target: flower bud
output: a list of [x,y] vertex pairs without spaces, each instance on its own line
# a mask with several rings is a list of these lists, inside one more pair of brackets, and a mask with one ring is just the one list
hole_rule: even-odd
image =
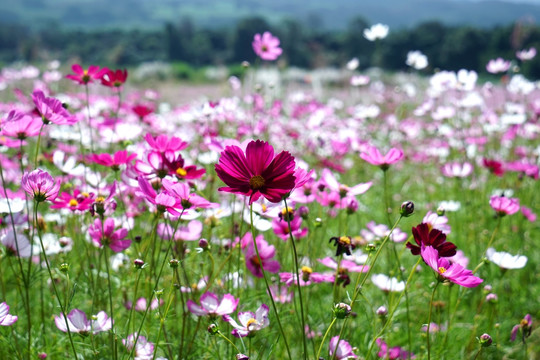
[[485,300],[490,303],[496,303],[498,302],[498,298],[496,294],[492,293],[488,293],[490,294],[487,294]]
[[370,243],[366,245],[366,252],[372,252],[376,250],[376,245],[372,243]]
[[485,333],[482,335],[481,335],[478,341],[482,347],[488,347],[492,345],[492,338],[489,334]]
[[403,217],[408,217],[413,214],[414,210],[414,203],[411,201],[407,201],[402,203],[400,211],[400,215]]
[[144,260],[140,259],[135,259],[134,262],[134,267],[137,269],[141,269],[143,268],[145,264]]
[[309,215],[309,211],[308,207],[304,206],[300,206],[297,210],[297,212],[301,218],[305,220],[307,219]]
[[171,259],[169,262],[169,266],[174,269],[177,268],[178,268],[179,264],[179,260],[175,259]]
[[351,307],[347,304],[343,303],[337,303],[339,304],[335,304],[333,311],[334,315],[337,319],[343,319],[350,315],[351,311]]
[[43,352],[39,352],[41,353],[38,353],[38,359],[42,360],[47,358],[47,354]]
[[239,353],[240,354],[236,354],[236,359],[239,360],[248,360],[250,359],[249,356]]
[[219,326],[213,323],[208,326],[207,331],[212,335],[216,335],[219,331]]
[[60,266],[60,271],[63,273],[67,273],[69,270],[69,264],[65,263],[62,263]]
[[199,247],[203,249],[203,250],[207,250],[209,247],[209,243],[207,239],[203,238],[201,238],[198,243]]
[[388,313],[388,311],[386,307],[385,306],[381,306],[376,310],[376,314],[381,317],[385,317]]
[[314,221],[314,226],[317,227],[321,227],[323,223],[322,219],[318,217],[318,219],[317,217]]
[[440,206],[439,206],[436,211],[437,215],[439,216],[443,216],[445,215],[445,211],[446,211],[444,207]]

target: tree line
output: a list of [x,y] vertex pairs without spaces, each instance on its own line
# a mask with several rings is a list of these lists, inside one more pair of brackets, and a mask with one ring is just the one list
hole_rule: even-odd
[[[524,22],[488,29],[465,26],[448,26],[436,21],[426,22],[411,28],[391,29],[387,38],[372,43],[363,37],[363,31],[371,25],[360,16],[350,21],[345,30],[325,30],[315,18],[304,23],[290,18],[274,24],[258,16],[241,20],[232,26],[221,28],[201,28],[188,18],[181,19],[176,23],[167,23],[161,29],[149,30],[126,30],[106,29],[86,31],[63,28],[57,24],[52,24],[39,30],[32,30],[24,25],[0,24],[0,61],[4,64],[19,60],[35,62],[57,59],[70,62],[79,61],[85,64],[99,64],[103,66],[131,66],[150,61],[179,62],[186,63],[196,67],[210,65],[236,65],[244,61],[255,61],[255,55],[251,47],[254,34],[269,31],[280,38],[284,54],[280,59],[282,64],[307,68],[326,66],[342,66],[353,57],[359,58],[361,70],[376,65],[388,70],[406,70],[405,60],[408,51],[421,50],[429,59],[428,71],[433,69],[458,70],[462,68],[484,73],[486,64],[491,58],[502,57],[509,60],[515,59],[515,51],[535,46],[540,51],[540,27]],[[540,78],[540,62],[537,58],[532,61],[520,64],[522,73],[531,78]]]

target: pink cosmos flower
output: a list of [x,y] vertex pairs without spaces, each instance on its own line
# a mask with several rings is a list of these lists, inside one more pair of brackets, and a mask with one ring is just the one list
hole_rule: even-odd
[[69,74],[65,77],[74,81],[79,84],[83,84],[85,85],[94,81],[92,80],[100,80],[103,76],[103,75],[109,71],[109,69],[105,67],[101,69],[97,66],[91,64],[88,69],[83,69],[81,65],[77,64],[72,64],[72,70],[75,74]]
[[349,187],[348,185],[340,184],[329,169],[326,168],[322,170],[320,183],[334,192],[337,192],[341,198],[349,196],[354,196],[362,194],[366,192],[371,186],[373,182],[362,183]]
[[462,164],[455,162],[447,163],[442,166],[441,171],[444,176],[449,177],[458,177],[463,178],[468,176],[473,172],[473,167],[470,163],[466,162]]
[[256,239],[260,257],[260,261],[256,253],[253,241],[249,242],[244,250],[244,254],[247,268],[254,276],[261,278],[263,277],[262,269],[271,273],[277,273],[280,269],[280,263],[272,258],[275,256],[275,247],[267,243],[262,235],[258,235]]
[[428,211],[421,222],[427,224],[429,228],[439,230],[446,235],[450,234],[451,228],[448,222],[448,218],[444,215],[440,215],[435,212]]
[[[383,224],[376,224],[375,221],[370,221],[366,226],[367,229],[364,229],[360,232],[365,241],[370,242],[382,240],[390,233],[390,229],[387,225]],[[390,240],[394,242],[402,242],[408,239],[408,235],[396,227],[392,232],[390,236]]]
[[490,198],[490,205],[496,212],[499,216],[511,215],[519,211],[520,207],[519,200],[518,198],[510,198],[502,196],[497,196],[495,195]]
[[165,189],[166,193],[174,197],[180,204],[180,208],[186,211],[197,209],[215,208],[220,205],[212,203],[200,196],[196,194],[191,192],[188,184],[175,182],[168,179],[163,179],[162,184],[163,188]]
[[108,71],[103,74],[101,78],[101,84],[108,87],[120,87],[126,82],[128,74],[127,70],[125,69],[122,70],[120,69],[115,70],[115,71],[107,69]]
[[24,140],[28,137],[36,136],[39,134],[42,124],[42,122],[37,118],[32,117],[19,112],[16,110],[12,110],[8,113],[8,117],[2,120],[2,129],[1,134],[7,136],[14,137],[20,140]]
[[289,152],[283,151],[275,156],[273,147],[266,142],[259,140],[249,142],[244,153],[239,146],[227,146],[222,153],[218,163],[214,166],[218,176],[227,186],[217,190],[249,196],[249,205],[263,196],[270,202],[280,202],[295,186],[295,161]]
[[67,316],[67,328],[66,325],[66,320],[62,314],[55,317],[55,323],[58,329],[64,332],[68,332],[68,326],[71,333],[78,333],[84,336],[88,335],[91,333],[95,334],[104,331],[109,331],[112,327],[112,321],[104,311],[99,312],[95,317],[95,319],[89,320],[84,312],[78,309],[73,309]]
[[447,258],[440,258],[439,253],[433,246],[422,246],[421,255],[426,264],[432,268],[437,274],[440,281],[445,281],[447,280],[462,286],[470,288],[478,286],[483,280],[475,276],[471,271],[456,263],[451,264]]
[[22,233],[18,233],[14,234],[13,230],[9,230],[8,232],[4,234],[0,237],[0,241],[7,249],[7,254],[9,255],[18,256],[22,258],[26,258],[30,257],[32,251],[32,246],[28,238]]
[[14,324],[18,319],[18,316],[16,316],[9,314],[9,311],[10,307],[6,302],[2,302],[1,304],[0,302],[0,325],[3,326],[10,326]]
[[107,218],[103,224],[103,227],[100,218],[94,220],[94,224],[89,227],[88,232],[91,238],[99,247],[108,246],[115,252],[119,252],[128,248],[131,244],[131,240],[127,239],[123,239],[128,235],[128,230],[124,228],[119,229],[115,231],[115,221],[111,218]]
[[263,60],[271,61],[275,60],[282,54],[282,50],[279,46],[281,41],[276,37],[274,37],[269,31],[264,32],[262,36],[259,34],[255,34],[252,44],[253,49],[256,54]]
[[52,176],[47,172],[41,169],[37,169],[29,173],[25,173],[22,178],[21,183],[22,188],[33,198],[38,202],[42,202],[47,200],[52,201],[58,196],[61,180],[59,179],[55,182]]
[[[334,283],[334,274],[324,274],[313,272],[312,268],[303,265],[299,272],[300,286],[306,286],[317,283],[325,282]],[[297,279],[296,274],[292,273],[279,273],[280,281],[285,283],[287,286],[291,286],[297,283]]]
[[528,49],[524,49],[516,52],[516,57],[522,61],[526,61],[531,60],[536,56],[537,52],[536,48],[532,47]]
[[369,271],[369,266],[365,265],[358,265],[352,261],[343,259],[340,264],[339,269],[337,261],[330,257],[326,257],[323,259],[318,259],[317,261],[322,264],[332,269],[337,272],[337,284],[341,285],[345,287],[350,284],[351,281],[349,276],[349,272],[365,272]]
[[531,222],[535,222],[537,218],[536,212],[535,214],[532,210],[532,209],[529,208],[524,206],[521,206],[521,211],[524,217]]
[[381,338],[377,338],[376,342],[380,349],[378,353],[379,358],[387,359],[392,360],[397,359],[401,360],[414,359],[417,357],[413,354],[408,352],[400,347],[394,347],[390,348]]
[[154,150],[161,153],[172,152],[176,152],[185,149],[188,145],[188,143],[184,141],[179,138],[174,136],[170,137],[164,134],[161,134],[154,138],[149,132],[144,138],[150,147]]
[[[286,241],[290,238],[289,231],[289,227],[288,223],[285,219],[275,218],[272,222],[273,229],[275,234],[283,240]],[[307,227],[301,228],[302,222],[302,218],[299,216],[294,216],[290,222],[290,224],[293,236],[296,240],[297,239],[307,236],[308,231]]]
[[339,340],[339,345],[338,342],[339,336],[335,336],[331,338],[329,345],[329,354],[330,358],[339,360],[350,359],[354,359],[359,358],[353,352],[352,346],[344,339]]
[[231,313],[235,311],[238,303],[240,299],[236,299],[230,294],[225,294],[220,302],[219,298],[213,293],[210,292],[206,292],[200,296],[200,305],[197,305],[194,301],[190,300],[187,301],[187,306],[190,312],[198,316],[209,316],[214,317],[226,315]]
[[95,195],[92,193],[83,193],[78,189],[74,189],[73,194],[74,195],[64,192],[54,200],[53,204],[51,205],[51,209],[60,209],[64,208],[73,211],[83,211],[87,210],[91,207],[94,202]]
[[32,94],[32,98],[37,110],[40,115],[42,119],[43,123],[47,124],[52,123],[59,125],[65,125],[63,124],[72,125],[79,121],[75,116],[69,114],[60,101],[54,98],[46,97],[41,90],[35,90]]
[[139,335],[135,332],[136,333],[131,334],[125,339],[122,340],[122,343],[130,353],[135,346],[134,353],[134,360],[149,360],[153,358],[155,345],[153,343],[149,342],[145,336]]
[[486,70],[492,74],[503,73],[509,70],[509,69],[511,65],[510,61],[505,60],[499,57],[500,58],[490,60],[486,66]]
[[109,167],[114,171],[118,171],[121,165],[129,164],[134,159],[137,157],[137,154],[130,154],[125,150],[121,150],[116,152],[113,156],[107,153],[97,154],[93,154],[90,156],[90,160],[96,163],[104,166]]
[[240,323],[238,323],[228,315],[223,315],[223,320],[227,322],[233,326],[232,335],[239,338],[254,335],[254,333],[268,326],[270,322],[268,318],[269,309],[266,304],[262,304],[254,313],[250,311],[238,313],[238,319]]
[[515,341],[517,334],[520,329],[522,330],[522,342],[525,343],[526,338],[530,336],[532,332],[532,318],[530,314],[527,314],[521,321],[520,323],[514,326],[511,332],[511,336],[510,340]]
[[404,155],[403,151],[395,148],[391,148],[388,153],[383,156],[377,148],[373,146],[368,146],[366,150],[359,155],[364,160],[373,165],[379,166],[383,170],[388,170],[389,166],[397,162],[402,159]]

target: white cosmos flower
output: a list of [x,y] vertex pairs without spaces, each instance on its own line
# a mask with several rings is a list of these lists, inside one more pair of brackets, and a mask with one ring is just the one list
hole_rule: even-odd
[[396,278],[391,278],[384,274],[375,274],[371,276],[372,283],[381,289],[381,290],[389,292],[390,291],[395,292],[399,292],[403,291],[405,287],[405,281],[400,281]]
[[489,248],[486,253],[487,259],[500,267],[504,269],[519,269],[524,268],[528,260],[526,256],[522,255],[514,255],[504,252],[498,252],[493,248]]
[[426,55],[425,55],[421,52],[417,50],[415,51],[409,51],[407,55],[406,64],[411,67],[412,67],[417,70],[425,69],[428,65],[428,60]]
[[386,25],[380,23],[376,23],[378,24],[373,25],[369,28],[364,30],[363,34],[366,39],[370,41],[374,41],[378,39],[383,39],[387,36],[389,31],[389,27]]

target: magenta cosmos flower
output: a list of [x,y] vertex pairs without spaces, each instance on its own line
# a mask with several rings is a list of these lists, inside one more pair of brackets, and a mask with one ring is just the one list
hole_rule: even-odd
[[131,163],[137,156],[137,154],[130,154],[125,150],[120,150],[115,153],[111,156],[112,155],[107,153],[97,154],[93,154],[90,156],[90,160],[96,163],[104,166],[109,167],[114,171],[118,171],[121,165],[125,165]]
[[68,326],[71,333],[78,333],[84,336],[88,335],[91,333],[95,334],[104,331],[109,331],[112,327],[112,321],[104,311],[99,312],[98,314],[92,317],[92,320],[89,320],[84,312],[78,309],[73,309],[67,316],[66,320],[62,314],[55,317],[55,323],[58,329],[64,332],[68,332]]
[[385,342],[385,341],[380,338],[377,338],[376,342],[380,349],[377,355],[380,358],[392,360],[395,359],[404,359],[402,360],[410,359],[414,359],[417,357],[413,354],[408,352],[402,348],[398,346],[390,348]]
[[345,340],[341,339],[338,343],[339,336],[335,336],[331,338],[329,345],[329,352],[330,358],[334,358],[338,360],[349,359],[355,359],[358,357],[353,352],[352,346]]
[[82,192],[78,189],[74,189],[73,194],[68,193],[64,192],[59,196],[54,201],[53,205],[51,205],[51,209],[60,209],[64,208],[73,211],[84,211],[90,209],[90,208],[94,202],[95,195],[92,193],[88,193]]
[[28,116],[15,110],[11,110],[6,118],[2,120],[2,125],[3,125],[1,134],[23,140],[29,137],[35,136],[39,134],[42,123],[38,118]]
[[517,212],[520,208],[519,199],[515,198],[509,198],[502,196],[492,196],[490,199],[490,205],[496,212],[499,216],[511,215]]
[[231,313],[235,311],[238,303],[240,299],[236,299],[230,294],[225,294],[220,302],[219,298],[214,293],[206,292],[200,296],[200,306],[193,301],[188,299],[187,306],[190,312],[198,316],[209,316],[214,317],[226,315]]
[[520,322],[520,323],[514,326],[511,332],[511,341],[515,341],[517,334],[520,329],[522,330],[522,342],[525,343],[526,338],[530,336],[532,331],[532,318],[530,314],[527,314]]
[[81,65],[75,63],[72,67],[73,74],[66,75],[66,78],[73,80],[79,84],[83,84],[85,85],[89,83],[93,82],[93,80],[99,80],[110,70],[105,67],[101,69],[97,66],[91,64],[88,69],[84,69]]
[[432,268],[438,275],[440,281],[445,281],[447,280],[462,286],[470,288],[478,286],[483,280],[473,275],[472,271],[467,269],[456,263],[451,263],[448,259],[439,257],[439,252],[431,246],[422,247],[421,255],[426,264]]
[[29,173],[25,173],[22,178],[21,183],[22,188],[38,202],[42,202],[48,200],[53,201],[58,196],[61,180],[59,179],[55,182],[52,176],[47,172],[41,169],[37,169]]
[[244,250],[244,254],[247,268],[254,276],[261,278],[263,277],[262,269],[271,273],[277,273],[280,269],[280,263],[273,259],[275,255],[275,248],[273,245],[269,245],[264,239],[262,235],[256,236],[257,247],[259,251],[260,261],[257,255],[253,241],[249,242],[249,243]]
[[128,235],[128,230],[124,228],[115,231],[115,223],[113,218],[107,218],[103,224],[99,218],[94,221],[94,225],[91,225],[88,230],[90,236],[95,243],[101,247],[104,246],[108,246],[115,252],[119,252],[128,248],[131,244],[131,240],[124,238]]
[[107,71],[102,75],[101,80],[102,85],[109,87],[120,87],[126,82],[128,74],[127,70],[125,69],[122,70],[120,69],[115,70],[115,71],[107,69]]
[[39,90],[35,90],[32,94],[32,98],[37,110],[45,124],[54,123],[58,125],[63,125],[65,124],[70,125],[74,124],[78,121],[76,117],[68,113],[68,112],[63,106],[62,102],[54,98],[46,97],[43,92]]
[[214,167],[218,176],[227,186],[217,190],[249,196],[249,205],[263,196],[269,201],[276,203],[281,201],[283,197],[295,188],[295,159],[289,152],[283,151],[275,157],[273,147],[266,142],[258,140],[248,143],[245,154],[239,146],[227,146],[222,153],[218,164]]
[[377,148],[373,146],[369,146],[366,150],[359,155],[364,160],[373,165],[379,166],[383,170],[388,170],[389,166],[397,162],[402,159],[404,155],[402,151],[395,148],[391,148],[388,153],[383,156]]
[[238,323],[228,315],[223,316],[223,320],[230,323],[234,328],[231,333],[236,337],[244,337],[252,335],[256,332],[268,326],[269,325],[269,321],[268,317],[269,309],[266,304],[262,304],[254,313],[250,311],[238,313],[238,317],[239,323]]
[[18,319],[18,317],[16,316],[10,315],[9,312],[10,307],[5,302],[1,302],[3,303],[0,303],[0,325],[3,326],[10,326],[14,324]]
[[259,34],[255,34],[254,39],[252,45],[254,51],[262,60],[266,60],[271,61],[275,60],[282,54],[282,50],[279,46],[280,44],[280,40],[269,32],[264,32],[262,36]]

